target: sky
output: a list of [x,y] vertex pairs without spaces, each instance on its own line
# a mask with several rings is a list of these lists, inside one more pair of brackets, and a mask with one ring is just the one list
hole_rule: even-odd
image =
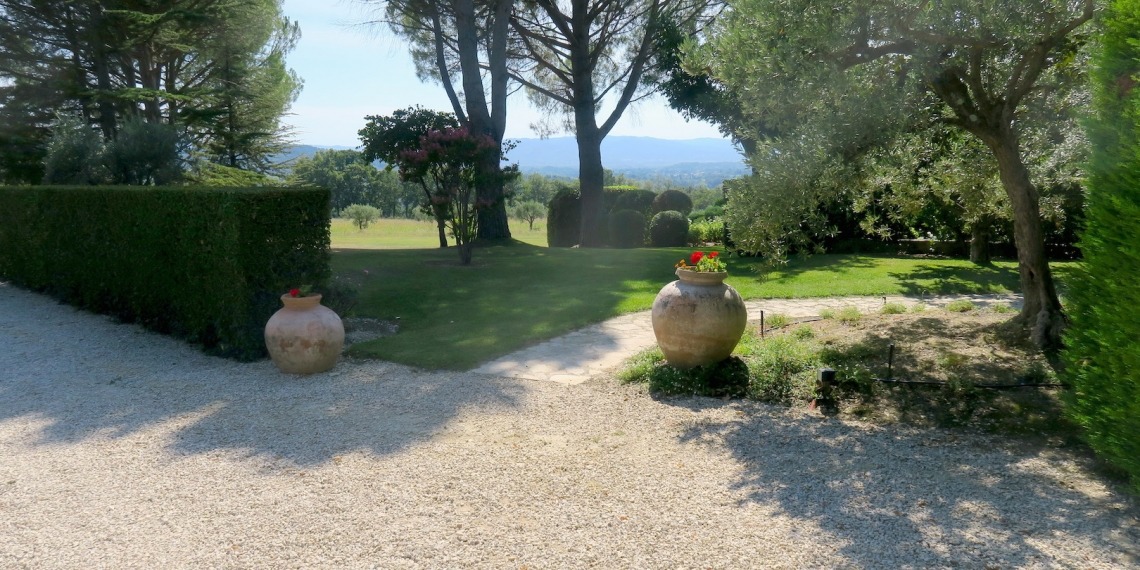
[[[365,23],[376,18],[368,10],[382,8],[383,2],[364,3],[359,0],[284,0],[283,9],[286,16],[299,23],[302,35],[297,47],[287,58],[287,64],[304,80],[304,87],[285,122],[294,128],[297,142],[308,145],[357,147],[360,143],[356,132],[364,126],[366,115],[387,115],[397,109],[418,105],[441,111],[450,111],[451,107],[441,86],[436,83],[423,83],[416,77],[414,67],[405,45],[382,24],[370,26]],[[642,136],[668,139],[723,138],[713,125],[699,121],[686,121],[681,115],[670,109],[662,97],[653,97],[627,109],[610,136]],[[529,126],[540,118],[521,91],[508,101],[507,138],[534,138],[538,136]],[[553,136],[570,136],[564,133]]]

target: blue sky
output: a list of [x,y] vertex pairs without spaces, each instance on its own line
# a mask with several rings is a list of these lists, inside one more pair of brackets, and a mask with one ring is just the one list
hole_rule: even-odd
[[[355,147],[360,144],[356,133],[363,125],[365,115],[384,114],[416,104],[443,111],[450,111],[450,106],[441,87],[434,83],[422,83],[416,78],[414,68],[405,46],[382,25],[373,27],[361,24],[373,19],[368,8],[380,9],[384,4],[376,2],[367,5],[355,0],[283,0],[284,14],[301,24],[302,36],[298,46],[288,57],[288,65],[304,79],[304,89],[285,121],[295,127],[295,139],[302,144]],[[695,121],[687,122],[660,98],[652,98],[628,110],[610,135],[645,136],[670,139],[723,138],[711,124]],[[509,101],[507,135],[511,138],[532,138],[536,136],[528,125],[540,118],[520,91]]]

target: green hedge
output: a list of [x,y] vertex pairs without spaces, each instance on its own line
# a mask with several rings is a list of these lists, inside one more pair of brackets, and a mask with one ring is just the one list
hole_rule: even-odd
[[279,296],[294,286],[322,286],[329,280],[329,191],[322,189],[213,189],[186,187],[0,187],[0,278],[82,308],[108,314],[203,345],[211,353],[248,361],[265,356],[263,325],[280,306]]
[[1134,313],[1140,305],[1140,122],[1140,90],[1133,80],[1140,72],[1140,46],[1134,39],[1140,35],[1140,0],[1117,0],[1106,13],[1106,28],[1094,74],[1097,91],[1094,99],[1096,114],[1088,129],[1093,150],[1088,168],[1086,230],[1079,240],[1084,259],[1067,296],[1072,325],[1066,335],[1065,378],[1071,387],[1066,413],[1084,428],[1084,436],[1099,455],[1128,474],[1135,490],[1140,493],[1140,352],[1137,348],[1140,324]]
[[547,238],[549,247],[572,247],[580,243],[581,208],[578,189],[565,188],[558,191],[552,198],[548,204],[547,221]]
[[643,246],[645,241],[646,221],[644,216],[639,212],[632,210],[616,210],[609,214],[608,223],[608,231],[609,245],[619,248],[634,248]]

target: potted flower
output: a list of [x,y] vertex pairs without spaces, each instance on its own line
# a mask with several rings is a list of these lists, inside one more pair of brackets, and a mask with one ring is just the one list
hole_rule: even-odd
[[740,339],[747,324],[747,312],[743,300],[735,289],[724,283],[728,270],[716,251],[709,252],[693,251],[687,261],[683,259],[677,263],[675,272],[679,279],[664,286],[657,295],[652,308],[651,318],[655,336],[668,363],[680,369],[715,363],[729,357]]
[[283,372],[297,374],[310,374],[329,370],[335,365],[343,347],[345,335],[343,324],[339,316],[332,310],[320,304],[323,295],[313,292],[310,287],[292,288],[280,297],[283,305],[268,321],[265,328],[266,345],[273,363]]

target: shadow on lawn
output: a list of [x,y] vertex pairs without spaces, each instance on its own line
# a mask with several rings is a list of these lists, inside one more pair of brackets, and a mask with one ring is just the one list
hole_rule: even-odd
[[[836,551],[849,559],[853,567],[881,567],[891,561],[917,567],[1048,567],[1056,561],[1038,545],[1057,535],[1076,537],[1090,549],[1115,553],[1123,568],[1139,562],[1136,529],[1130,529],[1128,519],[1137,515],[1136,506],[1111,495],[1088,495],[1066,481],[1061,469],[1047,474],[1025,468],[1025,462],[1051,453],[1047,450],[1027,450],[1009,442],[938,430],[916,430],[894,427],[874,429],[856,428],[837,420],[756,411],[737,421],[700,423],[686,427],[679,439],[723,448],[740,462],[742,474],[736,486],[753,502],[772,505],[788,516],[811,522],[841,541]],[[725,405],[721,401],[700,398],[673,402],[694,411]],[[971,453],[943,453],[947,447],[969,446]],[[959,462],[961,457],[978,457],[979,461]]]
[[941,265],[918,265],[911,271],[904,273],[889,273],[890,276],[898,281],[904,290],[903,294],[908,295],[973,293],[971,294],[1001,293],[1020,290],[1018,267],[1001,267],[994,265],[947,266]]
[[515,407],[526,392],[518,383],[446,373],[426,373],[384,362],[340,364],[329,373],[303,377],[280,374],[269,361],[241,363],[211,357],[182,342],[58,304],[47,298],[0,284],[6,310],[0,312],[0,379],[0,423],[20,418],[44,425],[36,429],[39,444],[75,443],[93,437],[127,438],[146,437],[169,438],[166,447],[174,454],[230,452],[305,465],[321,464],[341,454],[358,451],[389,455],[427,440],[468,410]]
[[[792,256],[785,265],[769,266],[762,257],[742,257],[734,256],[729,258],[729,271],[736,280],[750,279],[760,282],[770,281],[776,283],[794,280],[804,273],[812,271],[830,271],[841,273],[850,269],[868,269],[878,266],[873,257],[849,254],[819,254],[805,257],[801,256]],[[779,277],[771,277],[771,271],[779,272]]]

